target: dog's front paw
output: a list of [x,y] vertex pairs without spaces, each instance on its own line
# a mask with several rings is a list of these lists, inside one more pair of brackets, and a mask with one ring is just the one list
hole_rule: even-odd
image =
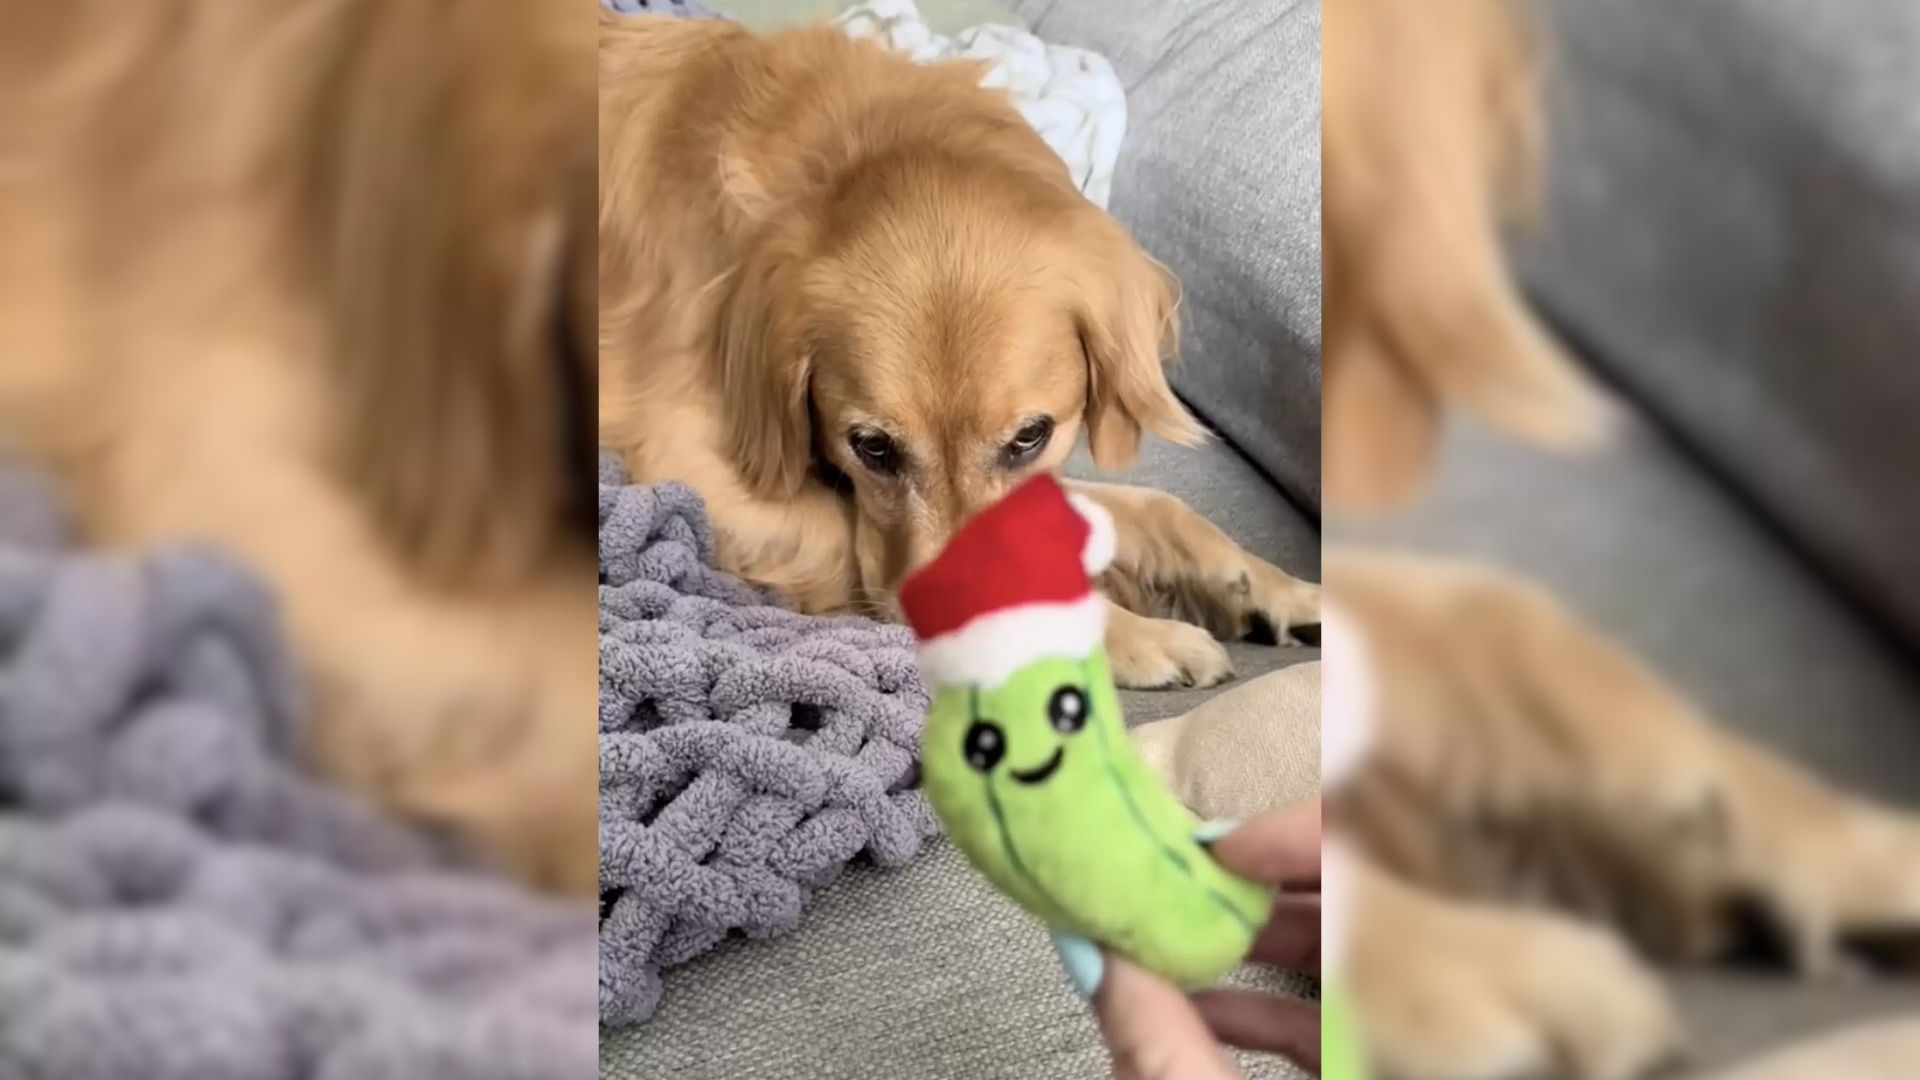
[[1745,877],[1759,886],[1754,890],[1787,948],[1787,960],[1804,979],[1837,983],[1864,981],[1880,970],[1901,973],[1920,972],[1920,818],[1842,797],[1830,802],[1825,813],[1798,820],[1792,812],[1752,798],[1746,817],[1751,850]]
[[1176,687],[1211,687],[1231,677],[1233,672],[1226,650],[1205,628],[1177,621],[1144,617],[1110,603],[1106,642],[1111,667],[1117,686],[1130,689],[1162,689]]
[[1279,568],[1242,552],[1229,564],[1224,574],[1196,574],[1176,582],[1120,595],[1137,599],[1139,606],[1204,626],[1217,638],[1230,641],[1244,640],[1264,645],[1319,645],[1320,585],[1295,579]]
[[1320,608],[1321,586],[1296,579],[1264,561],[1249,557],[1250,569],[1244,577],[1248,602],[1242,615],[1243,628],[1237,636],[1263,644],[1317,646],[1320,641]]
[[1397,904],[1390,924],[1356,922],[1352,962],[1353,993],[1367,1041],[1382,1074],[1402,1080],[1530,1080],[1537,1077],[1567,1077],[1573,1080],[1631,1080],[1651,1074],[1677,1058],[1681,1040],[1677,1014],[1659,981],[1614,936],[1561,917],[1464,905],[1438,897],[1410,894]]

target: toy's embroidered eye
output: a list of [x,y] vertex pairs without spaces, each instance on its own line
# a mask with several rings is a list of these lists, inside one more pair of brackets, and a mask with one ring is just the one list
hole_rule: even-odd
[[966,760],[971,767],[982,772],[988,771],[1001,760],[1005,753],[1005,743],[1001,729],[994,724],[977,720],[968,729],[965,735],[963,747]]
[[1085,696],[1078,688],[1069,685],[1058,687],[1048,702],[1048,714],[1051,725],[1061,734],[1071,734],[1080,730],[1086,721],[1087,703]]

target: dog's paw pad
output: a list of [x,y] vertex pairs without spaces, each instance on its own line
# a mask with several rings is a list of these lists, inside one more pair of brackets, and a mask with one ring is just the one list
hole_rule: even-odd
[[1127,624],[1109,635],[1109,657],[1117,686],[1132,689],[1201,688],[1215,686],[1234,675],[1226,649],[1203,628],[1174,620],[1145,619]]
[[1320,588],[1317,584],[1296,580],[1271,565],[1259,564],[1250,578],[1250,588],[1244,594],[1232,597],[1230,603],[1239,609],[1243,641],[1270,646],[1317,645],[1319,640],[1320,606]]

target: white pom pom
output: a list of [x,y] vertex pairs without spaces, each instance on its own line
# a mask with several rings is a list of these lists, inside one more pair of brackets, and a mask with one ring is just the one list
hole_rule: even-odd
[[1356,773],[1374,746],[1376,729],[1374,678],[1364,636],[1335,605],[1323,601],[1321,609],[1322,621],[1322,785],[1332,790]]
[[1069,502],[1088,524],[1091,531],[1081,552],[1083,567],[1090,578],[1097,576],[1109,566],[1115,554],[1117,542],[1115,526],[1109,513],[1094,501],[1076,492],[1068,492],[1067,497]]

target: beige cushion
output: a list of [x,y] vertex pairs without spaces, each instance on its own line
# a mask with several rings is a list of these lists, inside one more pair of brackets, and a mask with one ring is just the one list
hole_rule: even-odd
[[1294,665],[1245,682],[1210,699],[1186,714],[1137,726],[1130,732],[1144,757],[1160,772],[1181,802],[1203,819],[1240,819],[1314,795],[1319,789],[1320,737],[1320,662]]
[[1715,1074],[1710,1080],[1897,1080],[1910,1080],[1920,1073],[1920,1020],[1904,1020],[1863,1025],[1845,1030],[1836,1035],[1809,1041],[1770,1055],[1757,1062]]

